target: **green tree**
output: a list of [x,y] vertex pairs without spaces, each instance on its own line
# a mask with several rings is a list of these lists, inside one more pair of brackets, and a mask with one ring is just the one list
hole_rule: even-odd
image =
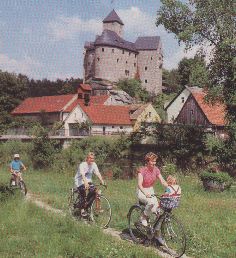
[[177,69],[173,69],[169,71],[170,70],[163,69],[163,86],[167,88],[167,92],[179,92],[181,88],[180,81],[180,77],[179,73]]
[[227,110],[227,116],[229,123],[228,129],[229,139],[225,143],[225,155],[221,154],[224,158],[223,162],[234,169],[236,162],[236,93],[235,89],[236,71],[236,7],[235,0],[188,0],[184,2],[173,0],[161,0],[162,4],[161,8],[157,13],[157,19],[156,26],[163,25],[167,31],[175,34],[177,39],[181,42],[185,43],[187,48],[197,45],[203,46],[209,45],[212,49],[210,62],[208,66],[209,78],[208,91],[208,97],[213,100],[216,97],[226,104]]
[[135,79],[126,79],[122,80],[119,80],[117,84],[117,87],[122,90],[129,94],[130,96],[140,100],[143,101],[147,101],[149,98],[150,97],[148,92],[144,89],[142,88],[141,83],[141,82]]

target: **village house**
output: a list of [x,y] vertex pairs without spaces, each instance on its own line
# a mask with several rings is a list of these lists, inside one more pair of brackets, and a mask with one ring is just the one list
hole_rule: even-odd
[[62,95],[56,96],[48,96],[28,98],[24,100],[21,104],[12,111],[12,115],[23,117],[32,121],[42,121],[43,118],[45,123],[48,127],[52,127],[56,122],[60,122],[62,126],[59,132],[62,135],[67,136],[90,135],[100,134],[107,135],[111,134],[130,133],[138,129],[143,121],[154,122],[160,122],[160,118],[156,111],[151,104],[128,105],[122,104],[119,98],[117,99],[110,95],[93,96],[90,85],[86,84],[81,84],[77,94]]
[[224,104],[217,102],[213,104],[205,101],[206,92],[202,88],[194,87],[186,87],[165,107],[167,114],[167,122],[170,123],[192,125],[201,126],[205,128],[207,132],[211,132],[221,136],[221,137],[225,137],[224,129],[227,123],[225,119],[226,112]]
[[112,82],[116,82],[121,79],[129,79],[133,78],[140,79],[143,87],[149,92],[156,95],[162,91],[162,71],[163,57],[161,40],[159,36],[145,36],[138,37],[134,43],[123,39],[124,23],[113,9],[103,21],[103,31],[101,35],[96,37],[95,41],[91,42],[86,42],[84,46],[84,76],[85,82],[89,81],[93,88],[92,80],[96,79],[105,80]]

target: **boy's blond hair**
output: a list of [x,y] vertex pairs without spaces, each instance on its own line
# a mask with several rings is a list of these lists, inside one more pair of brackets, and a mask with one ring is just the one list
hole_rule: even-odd
[[94,152],[89,152],[86,157],[86,161],[89,157],[95,158],[95,156]]
[[172,185],[177,184],[177,180],[176,177],[169,175],[167,178],[167,183],[168,185]]

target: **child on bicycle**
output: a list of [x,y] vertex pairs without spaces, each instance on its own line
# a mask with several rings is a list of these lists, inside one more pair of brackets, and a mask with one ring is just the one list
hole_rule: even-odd
[[161,196],[164,197],[179,197],[181,194],[181,188],[177,183],[177,179],[173,176],[169,175],[167,178],[167,182],[168,186],[165,190],[165,193]]
[[[89,152],[87,156],[85,161],[80,164],[79,164],[77,172],[74,179],[75,179],[75,184],[80,194],[80,199],[81,215],[83,216],[87,216],[87,212],[85,210],[92,202],[95,198],[96,194],[96,189],[92,182],[92,177],[94,173],[99,179],[102,185],[105,185],[104,181],[100,173],[96,163],[94,162],[95,158],[95,156],[93,152]],[[86,196],[86,190],[88,190],[87,198]]]
[[151,152],[150,152],[146,154],[145,158],[146,166],[142,167],[138,169],[138,185],[137,194],[138,200],[146,204],[144,212],[140,219],[140,221],[143,226],[147,226],[148,225],[147,220],[151,213],[157,213],[158,204],[158,200],[157,199],[154,195],[154,191],[153,187],[157,180],[159,180],[163,186],[168,187],[167,183],[162,176],[159,169],[154,165],[156,165],[157,155]]
[[20,159],[20,155],[18,154],[14,154],[13,160],[10,164],[10,172],[12,176],[11,175],[11,180],[13,180],[13,181],[17,179],[21,180],[22,179],[21,172],[22,168],[25,172],[26,168],[25,165],[23,163]]

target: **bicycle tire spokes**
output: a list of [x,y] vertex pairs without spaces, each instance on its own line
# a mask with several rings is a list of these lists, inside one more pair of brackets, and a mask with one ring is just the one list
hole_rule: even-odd
[[132,206],[128,214],[128,219],[130,235],[134,242],[139,243],[143,243],[147,238],[146,232],[146,228],[141,224],[140,219],[141,216],[143,212],[143,209],[139,206]]
[[172,215],[168,215],[164,220],[161,226],[161,231],[162,237],[163,237],[167,248],[171,255],[175,257],[180,257],[184,254],[186,247],[186,238],[184,230],[182,224]]
[[95,223],[95,225],[102,228],[106,228],[109,224],[111,219],[111,207],[109,202],[107,198],[106,197],[101,195],[93,201],[92,206],[91,204],[90,217],[91,221]]

